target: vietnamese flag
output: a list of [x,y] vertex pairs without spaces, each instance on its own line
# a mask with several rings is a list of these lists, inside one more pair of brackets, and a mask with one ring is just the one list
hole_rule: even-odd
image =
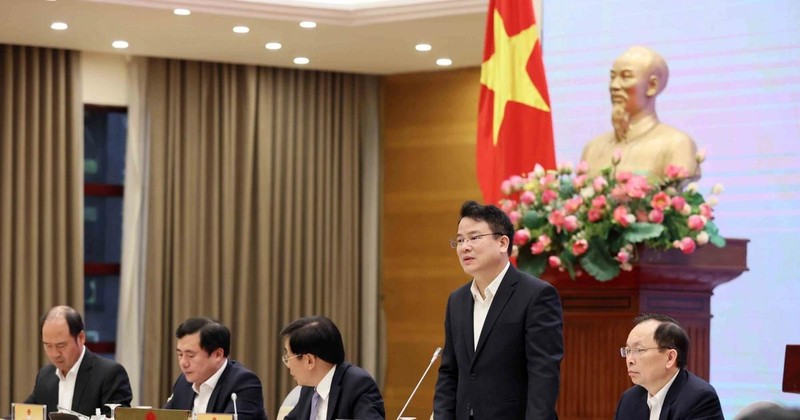
[[530,172],[538,162],[546,169],[555,169],[555,157],[550,103],[542,58],[542,50],[531,0],[490,0],[487,19],[484,58],[481,71],[481,86],[478,121],[478,134],[476,152],[478,181],[486,203],[496,204],[502,196],[500,190],[501,182],[512,176]]

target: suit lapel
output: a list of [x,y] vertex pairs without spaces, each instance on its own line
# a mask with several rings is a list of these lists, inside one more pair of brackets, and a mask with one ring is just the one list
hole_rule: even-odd
[[474,360],[475,353],[474,334],[474,318],[473,313],[474,301],[470,289],[467,289],[465,294],[462,298],[462,303],[461,307],[462,313],[462,317],[465,321],[464,326],[465,344],[467,348],[467,354],[469,357],[470,361]]
[[[503,310],[513,294],[516,285],[518,281],[514,267],[510,266],[499,287],[497,293],[494,297],[482,329],[473,361],[475,360],[487,341],[490,333]],[[469,318],[472,319],[472,313]]]
[[[225,379],[232,369],[231,368],[231,360],[226,360],[226,366],[219,378],[211,394],[206,408],[206,412],[211,413],[220,413],[224,411],[224,407],[226,406],[226,401],[222,405],[222,409],[218,408],[217,400],[218,400],[223,388],[226,386]],[[191,394],[194,395],[193,389]]]
[[[72,409],[76,411],[82,411],[80,405],[82,396],[84,395],[84,391],[90,379],[92,370],[94,363],[94,355],[86,348],[83,359],[81,362],[76,379],[73,396]],[[94,411],[95,406],[90,410]]]
[[348,367],[347,363],[341,363],[336,366],[329,393],[326,417],[326,420],[334,420],[334,414],[338,411],[336,410],[341,391],[341,384],[344,374]]
[[684,369],[680,370],[668,391],[661,409],[659,420],[666,420],[671,418],[670,415],[671,407],[688,379],[688,374]]

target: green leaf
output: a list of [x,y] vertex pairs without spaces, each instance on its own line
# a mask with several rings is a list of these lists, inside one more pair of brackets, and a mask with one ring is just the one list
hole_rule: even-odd
[[721,236],[717,234],[709,234],[709,242],[714,245],[720,248],[725,247],[726,243],[725,239]]
[[632,223],[623,234],[626,241],[630,243],[639,243],[649,239],[657,238],[664,232],[664,228],[661,224],[645,223]]
[[711,236],[719,234],[719,230],[715,223],[714,223],[710,221],[706,223],[705,228],[706,232]]
[[597,242],[593,242],[587,251],[580,260],[581,265],[586,271],[589,274],[599,281],[604,282],[613,279],[619,274],[620,270],[618,263],[601,246],[593,246]]
[[528,247],[528,251],[526,252],[521,249],[517,257],[517,265],[519,269],[536,277],[540,277],[545,270],[547,265],[547,254],[545,253],[535,255],[531,254]]
[[529,211],[523,215],[522,220],[522,224],[529,229],[533,230],[541,227],[547,224],[547,217],[538,213],[540,212],[534,211]]

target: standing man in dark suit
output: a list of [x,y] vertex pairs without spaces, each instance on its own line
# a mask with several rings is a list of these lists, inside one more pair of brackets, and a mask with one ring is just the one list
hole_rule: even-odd
[[448,300],[445,318],[445,342],[434,399],[434,419],[439,420],[516,420],[525,419],[546,420],[557,419],[555,408],[559,391],[560,363],[563,356],[562,313],[560,298],[552,285],[517,270],[509,261],[512,250],[513,226],[507,215],[494,206],[469,201],[463,204],[456,238],[451,241],[451,246],[456,249],[462,269],[474,279],[453,292]]
[[638,419],[647,420],[691,420],[695,419],[716,420],[724,420],[720,403],[715,390],[710,384],[686,370],[689,346],[689,337],[674,319],[665,315],[645,314],[634,319],[635,326],[630,333],[625,347],[620,349],[621,356],[625,358],[629,376],[635,385],[622,394],[616,412],[615,419],[620,420]]
[[361,368],[345,362],[345,351],[341,335],[337,327],[330,319],[320,316],[313,316],[296,320],[285,327],[280,334],[283,340],[285,353],[282,358],[294,378],[302,387],[299,399],[293,410],[286,416],[284,420],[327,420],[340,419],[383,420],[385,416],[383,400],[377,385],[371,375]]
[[99,408],[108,416],[111,410],[104,405],[111,403],[129,407],[132,398],[132,394],[128,376],[123,366],[111,360],[99,357],[84,347],[85,337],[84,325],[81,315],[70,306],[55,306],[42,319],[42,340],[46,354],[51,363],[42,368],[38,373],[33,391],[24,402],[26,403],[47,405],[47,412],[55,412],[59,406],[88,415],[95,415],[95,409]]
[[228,359],[230,351],[230,330],[224,325],[208,318],[190,318],[176,328],[178,362],[182,373],[173,385],[173,392],[163,408],[190,410],[195,414],[210,413],[235,413],[232,395],[236,394],[236,406],[239,419],[244,420],[253,419],[266,420],[261,381],[254,373],[237,362]]

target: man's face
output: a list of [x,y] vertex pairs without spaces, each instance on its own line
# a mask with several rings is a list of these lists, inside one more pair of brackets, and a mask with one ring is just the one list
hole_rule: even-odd
[[660,323],[654,320],[648,320],[635,326],[630,333],[625,346],[631,350],[631,354],[625,358],[629,376],[634,384],[642,386],[650,391],[657,385],[668,381],[674,371],[670,369],[675,366],[675,350],[664,349],[660,350],[654,338],[655,331]]
[[290,371],[291,375],[300,386],[315,386],[317,385],[309,382],[309,372],[307,362],[305,359],[304,355],[295,354],[290,350],[289,339],[288,337],[284,339],[284,362]]
[[64,374],[69,371],[80,358],[85,340],[85,334],[82,330],[77,337],[71,336],[67,322],[65,318],[47,319],[42,326],[42,340],[44,348],[51,363],[59,369]]
[[636,114],[644,108],[649,99],[648,90],[650,79],[647,69],[650,58],[646,52],[639,50],[633,49],[626,52],[615,61],[611,70],[611,77],[609,86],[612,104],[616,108],[622,108],[631,116]]
[[210,354],[200,347],[200,332],[189,334],[178,339],[176,350],[180,368],[186,379],[190,383],[199,385],[207,381],[222,365],[224,361],[224,352],[222,348],[218,348]]
[[460,263],[464,272],[474,277],[493,274],[497,267],[508,259],[507,248],[510,244],[507,237],[499,235],[492,235],[493,231],[487,222],[465,217],[460,220],[458,227],[457,239],[460,243],[456,249]]

